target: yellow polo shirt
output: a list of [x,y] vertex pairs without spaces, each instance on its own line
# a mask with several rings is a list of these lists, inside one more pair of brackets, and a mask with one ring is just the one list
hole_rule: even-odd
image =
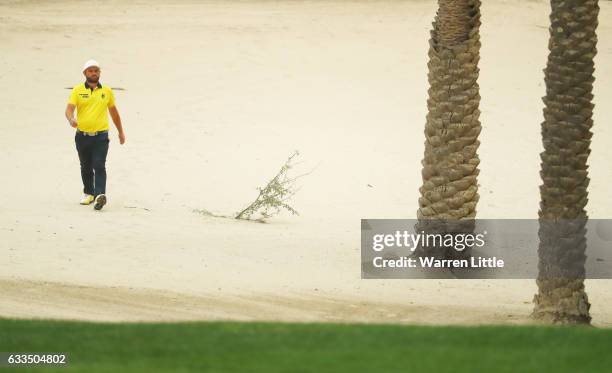
[[116,106],[113,93],[110,87],[103,86],[99,83],[95,90],[92,91],[86,83],[81,83],[73,88],[67,103],[76,105],[77,113],[77,117],[78,129],[84,132],[95,132],[109,129],[108,114],[108,108]]

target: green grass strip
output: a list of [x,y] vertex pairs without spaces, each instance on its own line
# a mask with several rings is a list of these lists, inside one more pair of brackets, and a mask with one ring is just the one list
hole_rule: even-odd
[[[53,372],[276,372],[488,372],[577,372],[612,372],[612,330],[581,327],[495,326],[470,327],[338,324],[241,323],[235,322],[150,323],[96,323],[0,319],[0,352],[65,352],[69,354],[70,366],[62,368],[19,368],[14,371]],[[0,373],[9,369],[0,367]]]

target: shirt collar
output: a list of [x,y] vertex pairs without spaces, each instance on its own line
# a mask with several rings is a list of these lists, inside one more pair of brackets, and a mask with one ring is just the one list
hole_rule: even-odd
[[[88,86],[87,81],[85,81],[84,86],[86,89],[90,89],[89,84]],[[102,84],[99,82],[98,81],[97,89],[100,88],[102,88]]]

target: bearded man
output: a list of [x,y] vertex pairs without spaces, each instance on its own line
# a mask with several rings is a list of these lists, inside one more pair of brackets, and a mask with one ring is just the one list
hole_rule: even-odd
[[[90,205],[93,201],[95,210],[101,210],[107,202],[106,189],[106,183],[107,177],[105,164],[110,142],[108,134],[109,128],[108,114],[109,112],[117,130],[120,144],[125,144],[125,136],[119,113],[116,106],[113,92],[109,86],[103,85],[99,82],[100,74],[100,65],[94,60],[88,60],[83,67],[83,71],[86,81],[77,85],[72,89],[65,112],[66,118],[71,126],[76,129],[75,142],[79,158],[84,197],[80,201],[80,205]],[[75,108],[77,113],[76,120],[74,116]]]

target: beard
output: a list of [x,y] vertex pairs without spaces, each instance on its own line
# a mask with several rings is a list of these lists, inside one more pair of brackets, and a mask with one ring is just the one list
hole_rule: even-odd
[[87,82],[90,83],[95,83],[97,84],[99,80],[99,77],[86,77]]

